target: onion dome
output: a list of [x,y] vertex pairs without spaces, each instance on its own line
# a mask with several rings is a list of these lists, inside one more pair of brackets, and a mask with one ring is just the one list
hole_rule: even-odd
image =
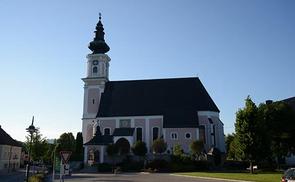
[[94,54],[103,54],[109,51],[110,49],[106,42],[105,43],[104,36],[104,30],[103,25],[101,21],[101,15],[99,12],[99,21],[96,26],[95,36],[93,40],[94,41],[91,41],[88,47],[93,53]]

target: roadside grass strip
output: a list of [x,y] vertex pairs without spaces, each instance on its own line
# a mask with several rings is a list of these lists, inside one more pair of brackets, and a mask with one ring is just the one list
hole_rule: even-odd
[[255,182],[253,181],[238,180],[232,179],[217,178],[215,177],[216,178],[212,177],[208,177],[196,176],[181,174],[172,174],[170,175],[182,177],[195,178],[206,179],[210,180],[223,181],[239,182]]
[[228,173],[222,172],[224,173],[218,172],[192,172],[188,173],[176,173],[171,175],[186,177],[193,177],[206,179],[217,180],[229,181],[236,182],[279,182],[282,175],[281,173],[261,173],[257,174],[241,173]]

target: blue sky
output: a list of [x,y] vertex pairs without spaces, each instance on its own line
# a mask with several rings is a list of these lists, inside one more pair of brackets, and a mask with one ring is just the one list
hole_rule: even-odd
[[136,1],[89,1],[57,1],[21,1],[1,0],[0,5],[0,82],[1,86],[0,97],[0,124],[11,136],[19,140],[24,140],[26,134],[25,129],[30,123],[33,114],[35,118],[35,125],[39,127],[42,134],[48,138],[55,138],[64,132],[76,132],[81,131],[82,124],[81,119],[82,114],[83,84],[80,78],[85,77],[86,65],[86,55],[91,51],[86,47],[92,39],[99,12],[102,13],[107,42],[111,49],[108,53],[112,60],[110,64],[110,80],[117,80],[180,77],[198,76],[221,111],[220,116],[224,123],[225,133],[234,132],[235,112],[243,106],[245,98],[250,95],[257,104],[268,99],[278,100],[295,96],[294,72],[295,64],[295,1],[265,0],[256,1],[238,0],[214,0]]

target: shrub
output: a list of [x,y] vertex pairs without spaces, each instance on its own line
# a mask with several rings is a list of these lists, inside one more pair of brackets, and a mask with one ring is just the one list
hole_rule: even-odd
[[137,156],[138,156],[142,157],[146,155],[147,151],[147,148],[145,143],[141,141],[137,141],[133,146],[132,149],[133,153]]
[[161,154],[165,152],[167,148],[167,143],[164,143],[166,142],[162,139],[161,138],[154,140],[154,141],[152,145],[152,148],[155,153]]
[[37,174],[29,177],[29,182],[43,182],[44,180],[44,174]]
[[190,149],[193,156],[198,157],[204,150],[204,145],[203,141],[199,140],[195,140],[197,141],[193,141],[190,145]]
[[169,164],[170,170],[174,172],[182,172],[197,171],[201,171],[208,170],[211,166],[210,162],[205,160],[199,160],[197,161],[188,156],[182,155],[180,156],[172,156],[171,159],[171,164]]
[[144,163],[142,161],[138,162],[134,162],[135,161],[131,162],[124,162],[118,165],[120,166],[122,171],[127,172],[135,172],[135,171],[137,172],[142,170],[144,165]]
[[98,164],[97,167],[97,171],[100,172],[112,172],[112,165],[110,164],[104,163],[100,163],[102,164]]
[[215,165],[220,165],[222,161],[222,155],[219,149],[217,148],[211,148],[209,151],[207,156],[212,159]]
[[208,170],[212,167],[212,163],[208,162],[210,161],[204,160],[200,160],[198,161],[194,161],[195,170],[198,171],[206,171]]
[[174,146],[173,149],[173,155],[179,156],[183,154],[184,153],[182,147],[181,149],[181,145],[179,144],[178,144]]
[[155,169],[160,171],[164,171],[168,169],[168,162],[165,160],[152,160],[152,161],[148,163],[146,167],[149,168],[151,168],[152,170],[156,170]]
[[249,167],[249,162],[245,161],[228,160],[227,160],[226,160],[223,165],[224,168],[228,170],[244,170]]

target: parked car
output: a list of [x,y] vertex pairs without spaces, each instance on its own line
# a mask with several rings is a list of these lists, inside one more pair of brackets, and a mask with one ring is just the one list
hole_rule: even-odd
[[295,182],[295,168],[289,168],[288,171],[287,169],[281,179],[281,182]]

